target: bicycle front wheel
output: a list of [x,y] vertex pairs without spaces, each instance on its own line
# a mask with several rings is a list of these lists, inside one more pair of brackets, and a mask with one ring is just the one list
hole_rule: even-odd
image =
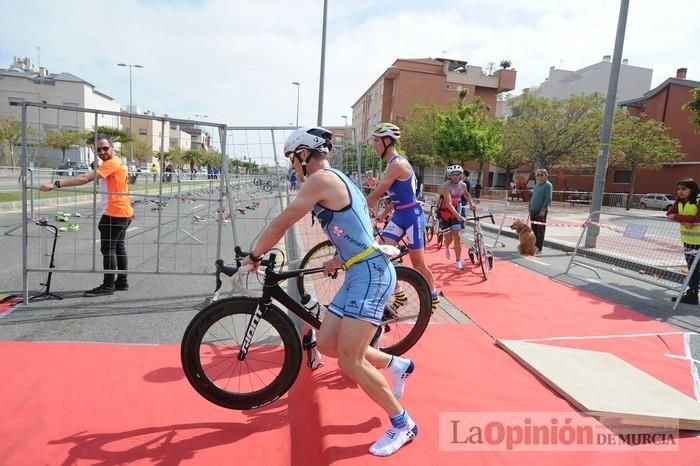
[[241,361],[238,357],[248,326],[258,306],[258,300],[242,297],[234,297],[212,303],[197,314],[189,324],[184,334],[181,347],[181,362],[188,381],[199,394],[209,401],[224,408],[242,410],[259,408],[273,402],[287,392],[294,382],[301,368],[302,356],[301,342],[292,322],[279,308],[271,305],[264,311],[253,333],[248,352]]
[[[342,285],[344,280],[344,271],[339,269],[335,278],[327,276],[321,273],[308,275],[302,275],[296,278],[297,289],[300,297],[307,293],[315,297],[318,302],[324,305],[328,305]],[[309,250],[302,259],[299,268],[306,269],[322,267],[323,263],[333,258],[335,254],[335,248],[329,239],[316,245]],[[322,320],[325,310],[325,306],[322,306],[320,318]]]
[[426,224],[425,231],[425,240],[426,244],[431,242],[434,235],[433,225],[431,221]]

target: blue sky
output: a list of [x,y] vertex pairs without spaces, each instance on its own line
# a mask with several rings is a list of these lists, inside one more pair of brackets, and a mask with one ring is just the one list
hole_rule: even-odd
[[[0,0],[0,67],[8,67],[14,55],[36,59],[38,45],[41,49],[41,63],[52,72],[70,72],[96,85],[97,89],[117,99],[124,106],[128,104],[128,70],[115,66],[120,62],[144,64],[134,75],[134,102],[144,110],[184,117],[207,113],[210,120],[237,125],[287,125],[295,120],[296,89],[290,82],[301,81],[301,124],[312,124],[316,121],[321,35],[322,0],[267,0],[249,1],[209,0],[162,0],[86,1]],[[397,57],[437,57],[445,55],[485,67],[508,58],[518,71],[517,90],[537,85],[547,76],[550,65],[573,70],[600,61],[602,56],[612,53],[619,3],[611,0],[579,2],[505,0],[494,2],[485,0],[395,1],[367,1],[342,2],[330,0],[325,91],[324,124],[343,125],[342,115],[351,115],[350,106]],[[675,73],[677,67],[689,67],[688,78],[700,80],[700,55],[695,22],[700,15],[700,2],[676,0],[665,1],[637,0],[631,2],[624,56],[631,64],[654,69],[652,87]]]

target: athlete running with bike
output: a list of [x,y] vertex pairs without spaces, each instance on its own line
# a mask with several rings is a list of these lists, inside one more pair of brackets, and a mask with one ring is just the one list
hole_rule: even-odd
[[[392,214],[382,233],[382,238],[387,244],[396,245],[405,234],[407,240],[411,265],[425,277],[431,290],[433,311],[438,307],[439,299],[432,274],[425,263],[424,249],[425,243],[424,235],[426,220],[422,207],[418,203],[416,197],[416,177],[408,160],[399,154],[396,150],[395,145],[400,136],[400,130],[398,126],[387,122],[378,124],[372,131],[373,141],[375,151],[387,164],[387,168],[381,180],[374,191],[367,196],[368,205],[375,205],[383,195],[388,191],[391,202],[387,204],[384,215]],[[400,301],[399,289],[395,301]]]
[[452,165],[447,167],[446,173],[449,179],[441,186],[438,215],[440,219],[440,229],[445,231],[445,252],[448,260],[451,258],[449,246],[452,241],[455,254],[455,268],[458,270],[463,270],[463,266],[461,260],[461,246],[460,233],[463,228],[465,220],[461,213],[461,202],[463,197],[466,199],[471,210],[476,210],[466,183],[462,182],[463,168],[459,165]]
[[[264,230],[244,263],[256,270],[263,255],[282,238],[286,230],[312,210],[337,252],[335,257],[323,265],[329,275],[342,267],[345,271],[345,279],[342,287],[329,305],[318,335],[317,345],[321,353],[338,359],[338,366],[364,390],[371,399],[386,411],[390,419],[391,428],[369,448],[372,455],[389,456],[417,436],[417,426],[397,400],[403,394],[405,381],[415,368],[414,363],[407,359],[389,355],[369,346],[370,342],[382,320],[385,306],[396,285],[396,272],[390,260],[376,247],[366,201],[360,189],[340,171],[331,168],[328,159],[332,134],[325,128],[299,128],[289,136],[284,147],[285,155],[291,158],[291,163],[302,184],[294,200]],[[393,392],[379,370],[386,367],[393,384]]]

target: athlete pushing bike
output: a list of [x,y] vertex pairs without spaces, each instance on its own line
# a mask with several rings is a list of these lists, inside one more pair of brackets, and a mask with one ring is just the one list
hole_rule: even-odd
[[[317,338],[317,347],[324,355],[337,358],[339,367],[364,390],[367,395],[385,411],[390,418],[391,428],[370,447],[369,451],[376,456],[389,456],[416,437],[418,430],[416,424],[397,400],[403,394],[406,378],[414,372],[415,364],[407,359],[389,355],[369,346],[382,320],[386,302],[396,287],[396,272],[391,262],[376,245],[366,202],[362,193],[343,173],[330,167],[328,158],[332,133],[322,128],[299,128],[289,136],[284,147],[284,154],[288,156],[302,184],[294,200],[264,230],[244,263],[256,270],[262,258],[283,236],[286,230],[312,210],[337,252],[336,256],[323,264],[328,275],[341,268],[345,271],[345,283],[329,305]],[[386,368],[393,385],[391,389],[379,370]]]
[[400,128],[392,123],[379,123],[372,131],[373,141],[375,151],[387,164],[387,168],[381,180],[374,191],[367,196],[368,205],[375,205],[387,191],[392,202],[387,205],[386,215],[391,214],[390,220],[382,232],[382,237],[385,242],[392,245],[396,245],[402,237],[406,236],[411,264],[425,277],[431,289],[433,312],[437,307],[439,300],[438,293],[435,286],[433,275],[426,265],[424,253],[425,240],[424,236],[426,223],[424,212],[416,198],[416,190],[417,180],[410,163],[396,151],[395,145],[400,136]]
[[452,165],[447,167],[446,172],[448,179],[442,186],[440,192],[438,215],[440,219],[440,227],[441,231],[448,230],[444,233],[445,237],[445,251],[448,261],[451,257],[450,252],[450,243],[452,243],[455,254],[455,268],[458,270],[463,270],[463,265],[461,261],[461,248],[460,233],[463,228],[465,220],[462,213],[461,204],[462,198],[466,199],[471,210],[476,210],[466,183],[462,182],[463,168],[459,165]]

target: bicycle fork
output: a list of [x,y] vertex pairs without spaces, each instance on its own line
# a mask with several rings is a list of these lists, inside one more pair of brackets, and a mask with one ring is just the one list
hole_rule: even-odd
[[247,325],[245,336],[237,357],[238,361],[243,361],[247,354],[250,345],[251,345],[254,334],[257,327],[261,319],[264,309],[260,302],[257,303],[256,309]]

